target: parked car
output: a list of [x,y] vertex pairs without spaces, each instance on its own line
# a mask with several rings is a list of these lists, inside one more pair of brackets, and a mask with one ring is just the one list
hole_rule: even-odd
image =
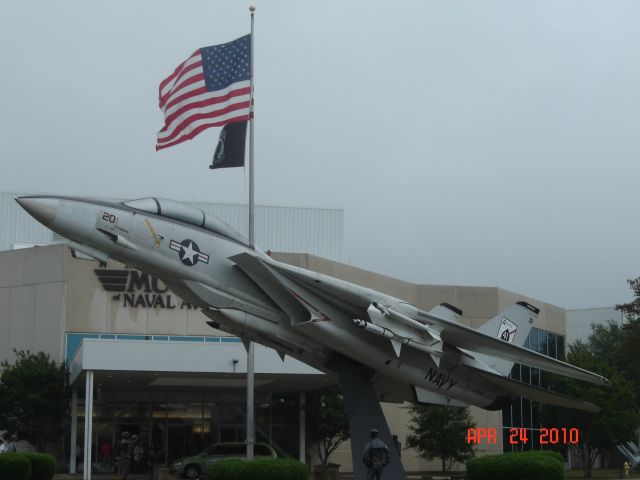
[[[246,443],[235,442],[237,443],[222,443],[214,444],[198,454],[194,456],[180,458],[174,461],[170,466],[170,472],[190,479],[195,479],[206,475],[207,467],[218,460],[228,458],[245,458],[247,446]],[[277,458],[276,452],[269,445],[257,442],[254,446],[254,456],[257,458]]]

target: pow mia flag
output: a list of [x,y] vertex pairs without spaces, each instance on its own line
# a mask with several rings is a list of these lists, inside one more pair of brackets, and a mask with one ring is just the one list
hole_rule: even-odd
[[211,169],[219,168],[240,167],[244,166],[245,146],[246,133],[247,125],[247,121],[240,121],[227,124],[223,128],[212,160],[212,164],[208,167]]

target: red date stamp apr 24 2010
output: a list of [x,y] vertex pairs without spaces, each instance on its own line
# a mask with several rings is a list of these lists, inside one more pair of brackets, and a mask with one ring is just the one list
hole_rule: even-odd
[[[536,440],[539,445],[575,445],[579,443],[579,429],[575,428],[545,428],[543,427],[539,429],[513,428],[508,429],[509,444],[514,445],[525,445]],[[467,443],[476,445],[485,444],[497,444],[497,428],[470,428],[467,432]]]

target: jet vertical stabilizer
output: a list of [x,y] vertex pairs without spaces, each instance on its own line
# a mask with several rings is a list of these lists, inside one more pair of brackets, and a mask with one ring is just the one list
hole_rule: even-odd
[[[515,304],[510,308],[492,319],[481,326],[478,330],[485,334],[519,346],[523,346],[528,336],[533,324],[539,313],[539,309],[523,301]],[[509,375],[513,366],[514,362],[500,357],[474,353],[473,356],[477,359],[485,363],[493,369],[505,376]]]
[[459,322],[460,318],[463,314],[463,311],[456,307],[448,303],[444,302],[433,308],[429,313],[432,315],[437,316],[452,322]]

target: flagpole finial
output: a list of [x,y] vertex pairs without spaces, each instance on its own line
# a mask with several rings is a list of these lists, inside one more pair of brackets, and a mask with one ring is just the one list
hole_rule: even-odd
[[249,10],[253,13],[256,9],[255,5],[250,5],[249,8]]

